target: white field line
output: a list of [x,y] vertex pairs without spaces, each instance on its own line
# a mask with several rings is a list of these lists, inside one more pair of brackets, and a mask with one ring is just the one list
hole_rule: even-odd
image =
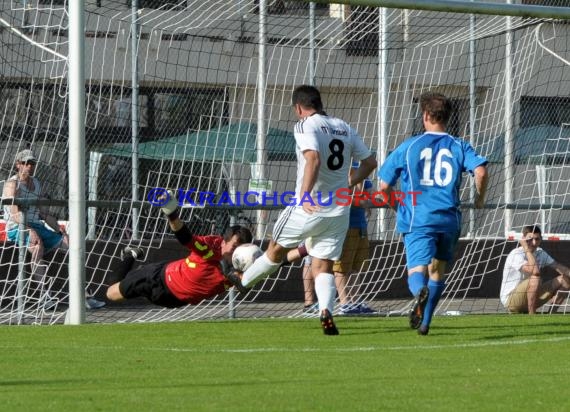
[[[271,353],[304,352],[310,353],[319,352],[333,353],[366,352],[374,352],[412,350],[431,350],[492,347],[522,345],[540,343],[552,343],[570,341],[570,336],[564,336],[541,339],[520,339],[492,342],[464,343],[431,345],[421,345],[375,346],[353,347],[325,348],[307,348],[285,347],[249,348],[175,348],[137,347],[137,351],[193,353]],[[132,351],[132,346],[93,346],[79,345],[75,348],[90,351],[102,350],[106,351],[111,350],[115,351],[119,350]],[[19,349],[19,347],[0,345],[0,349]],[[51,346],[45,347],[42,350],[57,349],[57,347]],[[59,348],[61,349],[70,350],[70,345]]]

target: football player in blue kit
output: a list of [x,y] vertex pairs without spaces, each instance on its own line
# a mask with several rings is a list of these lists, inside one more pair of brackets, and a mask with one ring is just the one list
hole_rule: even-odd
[[401,192],[420,192],[416,202],[401,202],[397,211],[397,231],[403,235],[407,264],[409,289],[415,298],[414,306],[409,315],[410,326],[421,335],[427,335],[435,308],[445,287],[444,275],[448,263],[452,260],[461,229],[460,195],[459,194],[463,172],[468,172],[474,175],[476,194],[474,204],[476,208],[483,208],[488,178],[485,158],[477,154],[469,143],[446,133],[446,125],[452,113],[452,104],[443,94],[428,92],[420,96],[420,105],[425,133],[407,138],[388,157],[378,172],[380,190],[389,193],[399,179]]

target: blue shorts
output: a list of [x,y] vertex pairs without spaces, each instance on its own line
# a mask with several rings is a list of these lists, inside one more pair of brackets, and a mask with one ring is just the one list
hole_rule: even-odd
[[425,233],[412,232],[404,234],[404,245],[406,250],[407,264],[408,269],[422,265],[429,265],[433,258],[444,261],[449,262],[453,259],[455,250],[459,237],[459,232],[449,233]]
[[[31,223],[27,225],[32,229],[35,230],[38,235],[42,240],[45,250],[49,250],[60,246],[63,236],[62,234],[49,229],[40,223]],[[19,241],[19,231],[18,227],[16,227],[7,231],[7,236],[8,240],[17,244]],[[25,229],[25,243],[27,247],[29,244],[29,231]]]

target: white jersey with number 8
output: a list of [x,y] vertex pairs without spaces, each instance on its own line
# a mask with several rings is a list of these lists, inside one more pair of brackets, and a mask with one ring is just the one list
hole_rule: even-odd
[[[314,114],[301,120],[295,125],[294,130],[298,163],[297,168],[296,193],[297,205],[303,197],[301,190],[305,165],[304,151],[309,150],[319,151],[321,163],[317,180],[311,194],[314,203],[321,207],[319,214],[323,216],[338,216],[349,213],[349,207],[337,205],[337,190],[348,186],[348,177],[351,166],[352,160],[359,161],[369,157],[371,153],[356,130],[341,119],[334,117],[318,114]],[[343,199],[340,203],[346,203]]]

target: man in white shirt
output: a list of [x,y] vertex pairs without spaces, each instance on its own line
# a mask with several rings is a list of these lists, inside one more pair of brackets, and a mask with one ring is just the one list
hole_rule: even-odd
[[[297,173],[295,197],[296,202],[283,210],[274,226],[273,237],[266,252],[243,274],[242,282],[244,287],[249,288],[278,270],[287,252],[309,237],[312,239],[312,248],[308,251],[313,260],[311,266],[319,308],[321,325],[326,335],[337,335],[338,331],[333,321],[332,316],[336,292],[333,270],[333,263],[340,258],[344,241],[349,224],[349,207],[339,202],[338,191],[354,186],[365,179],[377,166],[376,159],[357,132],[343,120],[326,114],[323,108],[320,92],[313,86],[304,85],[296,87],[291,98],[294,111],[299,120],[294,127],[297,159]],[[360,161],[360,167],[349,176],[349,171],[353,161]]]
[[[538,308],[553,298],[558,290],[570,290],[570,269],[554,260],[549,254],[539,247],[542,238],[540,229],[537,225],[523,227],[522,238],[519,242],[520,246],[509,253],[504,266],[500,295],[501,302],[511,313],[525,313],[534,314]],[[543,282],[541,276],[545,267],[552,267],[560,275],[551,280]]]

